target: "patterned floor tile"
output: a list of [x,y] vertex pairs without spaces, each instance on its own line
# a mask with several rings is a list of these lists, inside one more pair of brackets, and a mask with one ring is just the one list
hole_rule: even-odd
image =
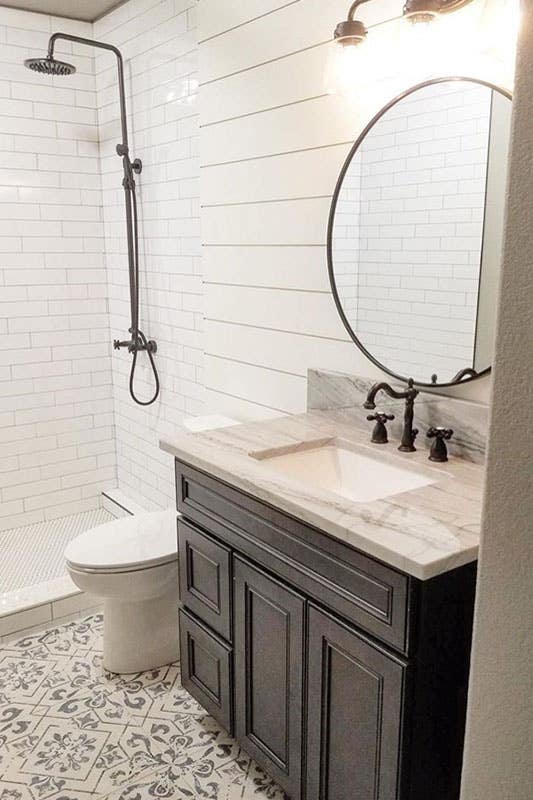
[[72,655],[77,652],[86,651],[101,652],[101,646],[103,630],[103,614],[97,614],[82,620],[70,622],[62,626],[51,628],[43,632],[34,633],[8,644],[9,649],[21,652],[31,652],[37,649],[43,654],[54,655]]
[[283,800],[285,796],[217,722],[204,711],[180,685],[179,665],[175,664],[132,676],[121,676],[107,672],[102,665],[101,643],[103,616],[99,614],[12,642],[0,651],[0,800],[153,800],[157,798],[180,800]]
[[179,774],[171,768],[165,768],[122,787],[105,798],[105,800],[153,800],[157,799],[170,800],[195,800],[196,796],[190,786],[184,783]]

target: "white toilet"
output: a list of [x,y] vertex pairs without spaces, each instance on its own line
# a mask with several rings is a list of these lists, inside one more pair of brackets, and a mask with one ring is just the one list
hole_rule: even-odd
[[75,584],[82,590],[104,600],[104,665],[107,670],[117,673],[134,673],[151,669],[176,661],[179,655],[178,632],[178,561],[175,509],[124,517],[110,522],[82,534],[69,543],[65,551],[68,571]]

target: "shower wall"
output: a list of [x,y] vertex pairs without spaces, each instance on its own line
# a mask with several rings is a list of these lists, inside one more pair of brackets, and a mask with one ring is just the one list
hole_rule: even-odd
[[93,62],[87,49],[62,44],[58,51],[77,64],[78,73],[70,78],[44,78],[23,68],[23,60],[31,55],[44,54],[49,34],[58,29],[89,37],[93,26],[2,7],[0,13],[0,337],[0,530],[97,507],[102,489],[116,484],[111,371],[105,273]]
[[[142,408],[134,404],[127,391],[131,357],[125,350],[112,353],[117,459],[119,489],[148,509],[175,504],[172,459],[158,449],[159,434],[180,424],[184,416],[201,413],[203,406],[203,348],[202,277],[200,271],[198,134],[196,0],[130,0],[94,24],[94,37],[117,45],[124,52],[131,155],[143,160],[143,171],[137,180],[140,200],[141,329],[158,343],[156,360],[161,380],[161,397],[153,406]],[[116,67],[113,57],[100,51],[95,58],[103,196],[105,246],[109,294],[111,338],[123,338],[129,326],[129,299],[121,163],[114,150],[120,133],[116,83]],[[144,354],[140,355],[135,389],[141,398],[150,398],[154,382]]]

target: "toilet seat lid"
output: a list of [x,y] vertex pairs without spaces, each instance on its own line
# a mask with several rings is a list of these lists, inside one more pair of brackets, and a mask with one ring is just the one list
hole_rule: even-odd
[[66,547],[65,556],[68,566],[84,571],[120,572],[157,566],[177,559],[176,510],[168,510],[125,517],[104,524],[83,533],[70,542]]

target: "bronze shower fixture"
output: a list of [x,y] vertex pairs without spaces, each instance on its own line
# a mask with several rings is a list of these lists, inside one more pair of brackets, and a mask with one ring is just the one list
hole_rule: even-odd
[[[428,22],[441,14],[452,12],[469,4],[473,0],[406,0],[403,10],[403,16],[412,23]],[[349,10],[347,19],[337,25],[334,35],[335,40],[344,46],[354,46],[364,41],[368,35],[368,30],[363,22],[354,18],[357,8],[370,0],[355,0]]]

